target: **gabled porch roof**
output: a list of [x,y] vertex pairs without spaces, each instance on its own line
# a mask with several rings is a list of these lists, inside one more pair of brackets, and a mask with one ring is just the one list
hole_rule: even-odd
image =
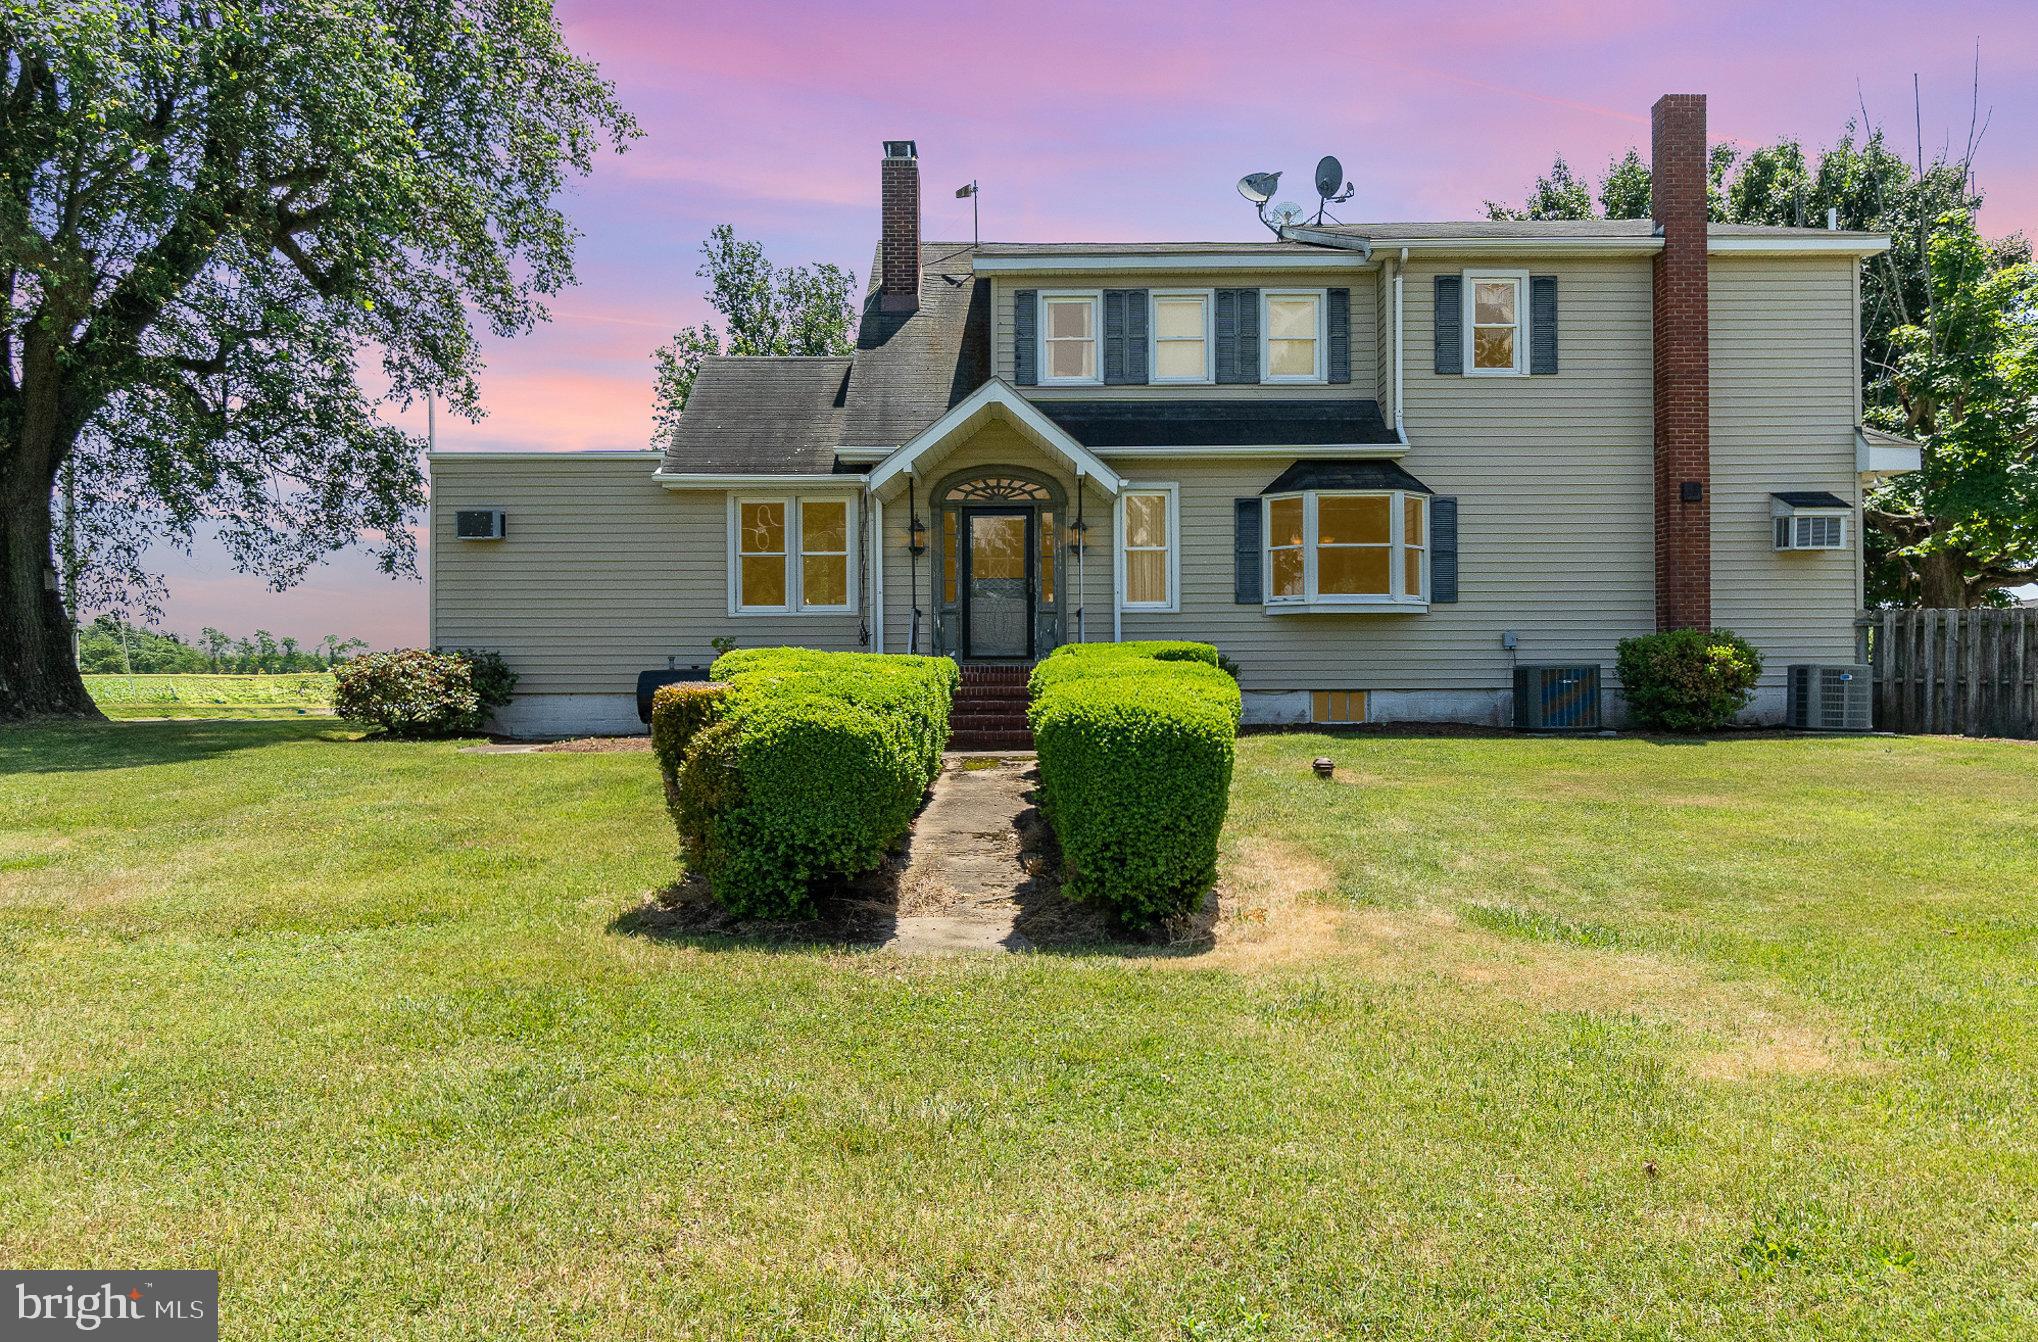
[[993,379],[983,384],[934,423],[875,465],[867,477],[867,487],[875,494],[902,475],[923,473],[992,420],[1001,420],[1013,426],[1051,456],[1059,459],[1080,478],[1091,480],[1107,493],[1115,496],[1123,485],[1122,477],[1003,380]]

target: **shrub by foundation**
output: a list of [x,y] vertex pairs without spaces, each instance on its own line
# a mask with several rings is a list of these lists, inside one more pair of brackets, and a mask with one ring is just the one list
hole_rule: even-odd
[[710,671],[717,686],[665,686],[653,700],[653,739],[685,858],[730,910],[751,917],[790,917],[808,913],[816,884],[871,870],[903,834],[939,767],[958,670],[949,659],[774,648],[736,650],[717,659]]
[[1617,668],[1630,714],[1645,728],[1678,732],[1708,731],[1724,727],[1751,701],[1764,664],[1758,649],[1730,631],[1685,629],[1658,633],[1622,640],[1617,647]]
[[1154,643],[1066,645],[1034,668],[1029,715],[1038,753],[1044,811],[1064,854],[1064,891],[1073,898],[1102,904],[1125,924],[1146,925],[1190,911],[1214,879],[1218,838],[1225,817],[1241,703],[1237,682],[1218,667],[1217,649],[1201,643]]
[[468,652],[444,653],[415,649],[363,655],[343,664],[335,674],[334,710],[342,719],[382,728],[389,736],[412,739],[476,733],[482,729],[488,710],[506,704],[516,679],[497,654]]

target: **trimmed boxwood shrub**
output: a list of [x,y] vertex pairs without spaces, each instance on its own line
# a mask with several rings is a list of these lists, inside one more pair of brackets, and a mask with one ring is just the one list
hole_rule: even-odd
[[476,733],[482,729],[489,711],[507,704],[517,679],[497,653],[468,650],[446,653],[414,649],[362,655],[340,666],[335,673],[334,712],[347,720],[379,727],[394,738],[419,738]]
[[1622,640],[1617,648],[1617,668],[1630,714],[1644,728],[1682,732],[1714,730],[1726,725],[1751,701],[1763,667],[1762,655],[1746,640],[1727,630],[1685,630],[1668,631]]
[[717,686],[667,686],[654,697],[652,734],[686,861],[706,878],[718,900],[743,917],[790,917],[810,912],[814,885],[872,869],[904,832],[939,768],[959,669],[949,659],[782,649],[743,649],[719,657],[709,671]]
[[1102,903],[1124,924],[1147,925],[1191,910],[1214,879],[1219,835],[1226,812],[1242,698],[1236,681],[1219,668],[1217,650],[1205,644],[1171,643],[1066,645],[1037,665],[1030,680],[1029,717],[1038,751],[1043,813],[1054,829],[1064,857],[1064,890],[1071,898]]

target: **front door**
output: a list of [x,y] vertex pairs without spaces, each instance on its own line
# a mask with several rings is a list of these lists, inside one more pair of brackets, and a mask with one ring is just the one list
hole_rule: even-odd
[[966,658],[1028,658],[1032,655],[1034,518],[1032,509],[966,508],[962,510],[962,601],[963,651]]

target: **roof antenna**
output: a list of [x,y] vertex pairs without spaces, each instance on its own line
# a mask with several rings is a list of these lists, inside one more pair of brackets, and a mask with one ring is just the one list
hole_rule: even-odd
[[967,198],[971,200],[972,208],[972,221],[973,247],[980,247],[980,239],[978,219],[978,203],[979,185],[975,179],[954,191],[957,199]]

